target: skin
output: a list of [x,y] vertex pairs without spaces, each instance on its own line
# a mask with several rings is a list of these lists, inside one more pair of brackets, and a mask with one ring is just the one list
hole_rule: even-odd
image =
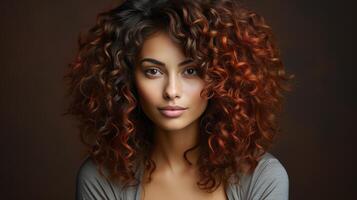
[[[166,33],[162,32],[158,32],[147,39],[144,43],[141,50],[138,61],[135,67],[135,82],[139,98],[140,105],[142,110],[151,121],[155,124],[154,135],[154,141],[155,143],[152,158],[156,164],[156,169],[152,175],[152,182],[148,185],[144,186],[145,194],[145,199],[157,199],[161,198],[168,199],[225,199],[225,194],[222,188],[212,194],[202,191],[197,187],[196,182],[198,180],[196,163],[199,153],[197,148],[187,154],[187,158],[193,165],[189,166],[183,157],[184,151],[194,146],[198,142],[199,132],[199,121],[200,117],[206,109],[208,101],[206,97],[201,97],[200,93],[204,87],[204,82],[198,75],[193,61],[180,65],[183,61],[190,60],[184,55],[180,46],[172,41]],[[170,105],[177,105],[187,108],[182,115],[176,118],[168,118],[161,114],[158,108]],[[163,66],[147,61],[140,62],[148,58],[156,60],[164,64]],[[184,195],[181,191],[185,191]]]

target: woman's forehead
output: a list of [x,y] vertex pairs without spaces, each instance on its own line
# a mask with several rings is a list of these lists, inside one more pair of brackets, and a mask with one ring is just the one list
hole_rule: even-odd
[[185,57],[182,47],[178,44],[173,41],[168,34],[164,33],[157,33],[146,39],[144,42],[140,52],[140,58],[144,58],[148,57],[153,58],[160,60],[172,60],[172,61],[176,60],[180,61],[186,58]]

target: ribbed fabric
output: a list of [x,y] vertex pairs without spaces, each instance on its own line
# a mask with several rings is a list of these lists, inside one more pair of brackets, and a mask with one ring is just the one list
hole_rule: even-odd
[[[227,187],[226,192],[228,200],[288,200],[289,196],[289,178],[285,169],[278,159],[271,154],[266,152],[251,175],[242,175],[239,185],[232,184]],[[105,178],[100,175],[93,161],[89,157],[84,160],[77,173],[76,182],[76,200],[140,200],[141,191],[141,187],[130,187],[125,189],[113,184]],[[143,172],[142,168],[136,173],[136,177],[140,180]]]

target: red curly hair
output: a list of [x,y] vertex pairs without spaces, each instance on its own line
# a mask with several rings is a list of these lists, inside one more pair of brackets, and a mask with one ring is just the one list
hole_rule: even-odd
[[286,74],[272,31],[261,16],[233,0],[200,1],[176,0],[158,0],[154,1],[142,0],[128,0],[117,7],[101,13],[97,16],[97,22],[86,34],[79,36],[79,48],[76,58],[70,64],[64,77],[68,86],[68,95],[71,100],[65,113],[75,116],[79,122],[81,140],[88,148],[88,152],[99,168],[101,175],[103,166],[110,171],[109,179],[127,185],[133,182],[138,165],[144,164],[151,173],[155,170],[155,162],[149,158],[153,145],[151,127],[155,125],[150,122],[146,116],[138,112],[138,98],[133,79],[133,69],[138,54],[145,39],[156,31],[166,31],[174,41],[181,45],[185,55],[194,59],[198,64],[202,77],[206,84],[202,93],[209,98],[209,103],[200,120],[200,143],[185,152],[184,158],[190,164],[186,157],[187,152],[199,146],[201,150],[198,162],[200,179],[197,183],[200,188],[209,191],[216,190],[222,182],[226,186],[230,177],[238,183],[240,173],[252,173],[257,165],[259,158],[271,147],[280,131],[277,117],[283,105],[283,92],[292,90],[288,81],[295,76]]

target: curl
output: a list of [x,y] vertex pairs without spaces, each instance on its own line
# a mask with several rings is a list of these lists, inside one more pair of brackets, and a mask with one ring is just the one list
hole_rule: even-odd
[[232,0],[201,1],[170,1],[166,0],[150,1],[146,0],[138,1],[128,0],[118,7],[99,14],[95,25],[85,34],[78,38],[79,47],[75,60],[69,64],[65,77],[68,86],[67,95],[72,99],[65,113],[75,116],[79,122],[81,141],[88,147],[90,155],[99,167],[101,175],[103,166],[110,171],[110,179],[125,186],[138,183],[134,175],[140,164],[145,163],[145,169],[149,171],[149,182],[152,173],[156,168],[155,162],[150,159],[153,145],[152,124],[140,110],[135,86],[133,82],[133,72],[137,56],[145,39],[154,33],[160,31],[168,32],[173,41],[179,43],[186,56],[191,57],[197,62],[201,76],[206,84],[201,94],[209,99],[207,108],[200,120],[200,143],[184,152],[183,158],[189,163],[193,164],[186,158],[186,153],[200,146],[200,154],[198,164],[200,179],[196,185],[210,192],[222,184],[227,185],[232,176],[237,183],[241,173],[251,173],[257,165],[259,158],[270,148],[280,131],[278,124],[278,115],[282,107],[284,92],[291,90],[288,81],[294,77],[286,74],[271,28],[267,25],[263,17]]

